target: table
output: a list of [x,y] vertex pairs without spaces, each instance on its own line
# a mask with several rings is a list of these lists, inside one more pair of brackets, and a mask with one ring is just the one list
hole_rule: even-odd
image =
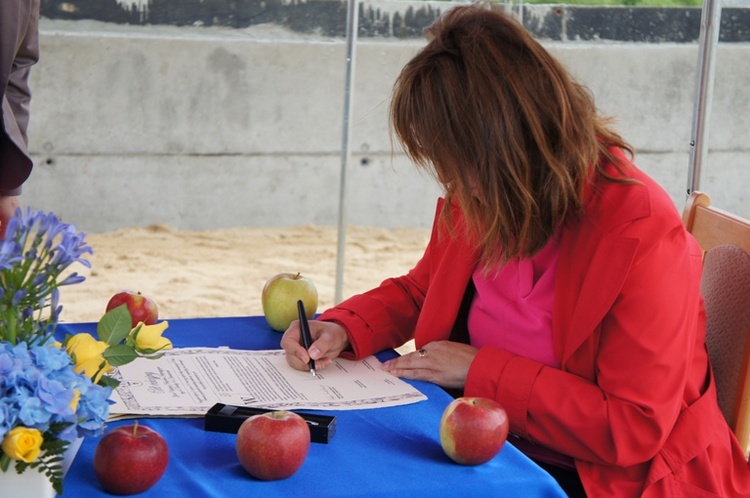
[[[202,418],[163,419],[142,419],[139,423],[151,427],[164,437],[170,449],[170,459],[165,474],[157,484],[138,497],[176,497],[299,496],[305,494],[319,496],[401,496],[434,498],[440,496],[481,496],[566,497],[553,478],[507,442],[494,460],[479,466],[463,466],[455,464],[444,454],[439,441],[439,422],[443,411],[452,398],[437,385],[410,380],[429,400],[405,406],[345,411],[312,412],[337,416],[337,431],[329,444],[312,443],[306,460],[296,474],[285,480],[267,482],[254,479],[240,466],[235,453],[235,435],[204,431]],[[262,317],[226,317],[170,320],[166,334],[176,347],[204,346],[213,347],[226,346],[239,349],[278,349],[281,335],[271,330]],[[86,437],[64,482],[64,497],[106,497],[93,473],[93,455],[100,437]],[[79,332],[95,333],[96,323],[69,324],[61,323],[55,335],[59,338]],[[126,420],[108,423],[107,430],[133,422]],[[396,352],[388,351],[377,355],[382,360],[395,356]]]

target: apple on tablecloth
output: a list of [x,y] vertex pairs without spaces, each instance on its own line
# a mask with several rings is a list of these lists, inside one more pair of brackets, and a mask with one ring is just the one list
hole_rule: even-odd
[[490,398],[472,397],[462,397],[454,400],[446,407],[440,422],[440,438],[441,444],[446,454],[457,463],[467,465],[475,465],[484,463],[492,459],[501,449],[507,438],[509,430],[509,423],[507,414],[500,404]]
[[272,329],[279,332],[284,332],[294,320],[298,319],[298,311],[297,304],[298,300],[302,300],[307,318],[311,320],[317,310],[318,302],[318,295],[317,290],[313,282],[299,273],[280,273],[270,278],[265,284],[261,295],[263,312],[267,322]]
[[151,488],[160,480],[166,469],[169,457],[168,445],[161,435],[146,426],[140,425],[136,421],[133,425],[117,427],[105,435],[98,444],[94,455],[93,464],[96,477],[106,492],[121,495],[129,495],[141,493]]
[[140,321],[147,325],[152,325],[158,322],[158,307],[155,301],[149,297],[137,292],[128,290],[124,290],[117,293],[111,297],[106,307],[106,312],[124,304],[126,305],[131,316],[133,329]]
[[284,479],[293,475],[300,468],[307,456],[310,444],[310,430],[305,420],[298,414],[288,411],[274,411],[250,417],[243,422],[238,430],[236,442],[236,452],[242,466],[249,474],[258,479],[266,481]]

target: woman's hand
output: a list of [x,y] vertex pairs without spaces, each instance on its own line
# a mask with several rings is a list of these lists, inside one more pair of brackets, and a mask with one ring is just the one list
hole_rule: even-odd
[[15,210],[20,207],[19,196],[10,196],[0,195],[0,240],[5,239],[5,232],[9,221],[15,213]]
[[432,382],[445,388],[460,389],[464,388],[470,365],[477,353],[478,349],[467,344],[449,341],[437,341],[425,345],[422,349],[407,354],[383,363],[383,369],[396,376],[411,379]]
[[312,342],[308,352],[301,343],[301,334],[299,320],[294,320],[282,337],[280,345],[285,351],[288,364],[298,370],[308,371],[308,363],[310,359],[315,360],[315,370],[321,370],[330,364],[343,351],[349,347],[348,337],[345,329],[336,323],[311,320],[309,323]]

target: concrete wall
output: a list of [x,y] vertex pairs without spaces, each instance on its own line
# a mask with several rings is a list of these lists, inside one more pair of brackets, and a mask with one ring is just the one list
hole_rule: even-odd
[[[335,225],[337,221],[344,99],[345,39],[296,33],[270,23],[236,30],[224,27],[130,26],[99,22],[43,19],[41,30],[42,59],[32,72],[33,97],[30,145],[37,166],[24,190],[24,202],[39,209],[52,210],[84,230],[95,232],[162,222],[186,229],[244,226]],[[663,184],[679,207],[685,200],[698,47],[696,43],[544,42],[594,94],[602,111],[617,118],[617,128],[637,149],[636,162]],[[387,119],[389,90],[400,68],[423,44],[421,40],[362,38],[357,46],[351,146],[352,156],[347,169],[347,222],[358,225],[429,227],[439,189],[432,179],[419,173],[391,148]],[[748,194],[750,155],[750,43],[720,44],[711,125],[711,148],[702,189],[711,193],[715,204],[749,217]]]

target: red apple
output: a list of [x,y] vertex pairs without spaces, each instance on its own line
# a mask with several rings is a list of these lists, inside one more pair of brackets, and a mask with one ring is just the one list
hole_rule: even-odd
[[262,305],[265,318],[272,329],[281,332],[285,331],[293,320],[298,319],[298,310],[297,305],[298,299],[303,301],[307,318],[312,319],[317,309],[318,303],[318,295],[316,287],[311,280],[296,273],[281,273],[274,276],[267,281],[262,291]]
[[104,436],[98,444],[94,455],[93,464],[96,477],[106,492],[121,495],[128,495],[140,493],[149,489],[160,480],[165,471],[169,457],[168,447],[162,436],[150,428],[140,425],[136,421],[135,425],[117,427]]
[[451,459],[460,464],[469,465],[475,465],[484,463],[492,459],[500,450],[507,438],[509,430],[509,422],[505,411],[500,404],[490,398],[472,397],[462,397],[454,400],[446,407],[440,422],[440,441],[445,452]]
[[106,312],[121,305],[126,304],[132,319],[132,327],[134,327],[140,322],[149,325],[155,324],[158,320],[158,308],[156,303],[150,298],[140,293],[127,290],[124,290],[111,297],[106,307]]
[[310,431],[308,425],[302,417],[295,413],[287,411],[274,411],[250,417],[243,422],[238,430],[236,442],[236,450],[240,463],[250,475],[261,480],[275,480],[284,479],[294,474],[300,467],[306,458],[310,444]]

